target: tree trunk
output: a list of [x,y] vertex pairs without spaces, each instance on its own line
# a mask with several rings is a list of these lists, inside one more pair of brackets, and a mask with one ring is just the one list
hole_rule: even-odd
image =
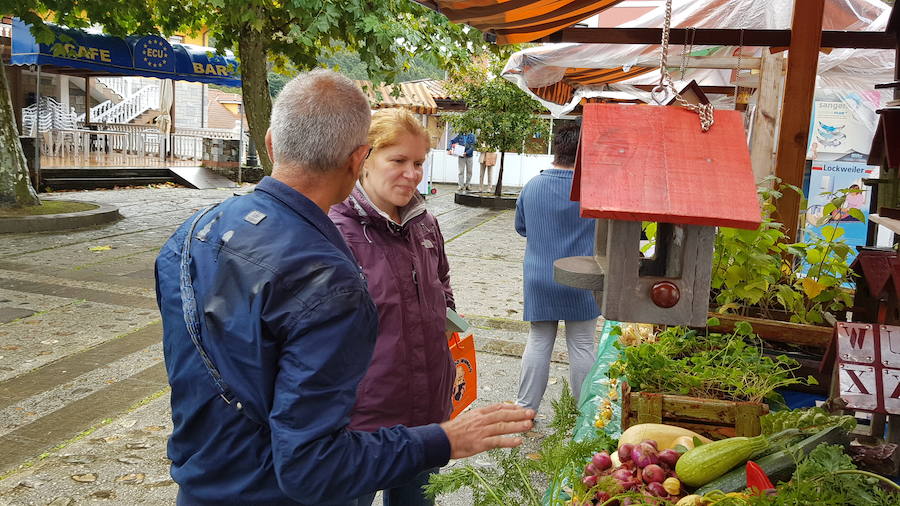
[[267,81],[267,69],[266,48],[262,34],[245,25],[240,34],[239,45],[242,85],[242,97],[248,122],[250,135],[257,147],[259,160],[266,174],[271,174],[273,166],[265,146],[265,136],[269,126],[272,104]]
[[25,206],[39,205],[40,201],[31,185],[27,165],[18,135],[5,67],[0,60],[0,207]]
[[502,193],[502,183],[504,168],[505,154],[506,150],[501,150],[500,164],[499,168],[497,181],[495,189],[495,196],[500,197]]

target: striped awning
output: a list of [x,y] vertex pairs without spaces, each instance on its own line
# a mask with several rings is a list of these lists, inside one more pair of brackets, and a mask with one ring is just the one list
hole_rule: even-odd
[[567,70],[562,79],[552,85],[538,88],[529,88],[534,94],[544,100],[562,105],[571,102],[576,86],[598,86],[623,81],[654,70],[653,68],[639,67],[633,67],[626,71],[621,67],[612,69],[571,68]]
[[372,109],[396,107],[406,108],[420,114],[434,114],[438,113],[438,107],[428,88],[422,82],[406,82],[398,84],[400,94],[395,96],[395,85],[388,85],[375,86],[370,81],[354,81],[359,88],[363,90],[369,98]]
[[450,21],[469,25],[483,32],[496,35],[498,44],[509,44],[530,42],[573,25],[600,12],[623,0],[426,0],[415,1],[445,15]]

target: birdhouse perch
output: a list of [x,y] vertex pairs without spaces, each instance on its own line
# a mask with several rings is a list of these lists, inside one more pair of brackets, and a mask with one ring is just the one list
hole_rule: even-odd
[[[605,317],[611,320],[674,325],[705,326],[708,307],[715,226],[756,229],[762,221],[741,114],[735,111],[714,111],[715,123],[708,132],[701,132],[695,112],[679,107],[635,106],[612,104],[586,104],[584,111],[581,138],[571,199],[580,202],[581,217],[597,218],[594,257],[567,257],[554,263],[554,278],[562,284],[593,290]],[[655,251],[651,257],[643,257],[640,250],[641,230],[643,221],[657,223]]]

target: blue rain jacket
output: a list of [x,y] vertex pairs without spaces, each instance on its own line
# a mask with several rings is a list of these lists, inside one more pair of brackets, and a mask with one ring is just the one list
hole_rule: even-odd
[[197,220],[190,245],[190,275],[196,302],[200,346],[210,359],[207,367],[187,328],[181,298],[180,264],[183,244],[194,217],[176,231],[162,249],[156,262],[157,299],[163,319],[165,360],[169,378],[174,429],[168,445],[172,477],[180,486],[178,504],[316,504],[341,504],[366,493],[403,484],[425,469],[446,465],[450,454],[449,442],[439,425],[383,428],[375,432],[354,432],[347,429],[358,385],[367,368],[374,349],[378,317],[361,271],[337,229],[322,210],[299,192],[267,176],[251,194],[228,199]]

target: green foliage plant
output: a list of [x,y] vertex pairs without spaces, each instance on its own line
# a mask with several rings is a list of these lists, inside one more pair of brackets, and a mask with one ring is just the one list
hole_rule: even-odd
[[[806,239],[798,242],[789,242],[781,223],[774,220],[775,202],[786,191],[801,191],[794,186],[781,184],[777,178],[769,178],[758,188],[762,209],[763,221],[757,230],[744,230],[720,227],[716,235],[711,280],[711,297],[719,313],[777,319],[779,311],[787,312],[790,322],[808,324],[826,324],[826,313],[843,311],[852,304],[852,297],[846,285],[854,276],[847,262],[852,249],[842,238],[844,231],[840,228],[830,225],[821,228],[821,233],[808,232]],[[845,189],[830,195],[831,199],[825,210],[826,214],[842,207],[848,193],[854,191]],[[851,211],[862,216],[856,208]]]
[[[621,350],[620,358],[611,365],[608,373],[611,378],[625,377],[634,391],[641,391],[734,401],[761,402],[765,400],[779,404],[781,400],[775,389],[800,384],[816,384],[815,378],[796,378],[793,373],[800,367],[798,362],[786,356],[768,356],[763,354],[761,341],[747,322],[739,322],[732,333],[703,333],[683,327],[670,327],[659,334],[655,342],[644,342],[634,346],[615,345]],[[713,317],[708,324],[715,326],[719,322]]]
[[580,480],[584,466],[595,452],[615,450],[617,442],[601,432],[595,437],[573,442],[572,437],[578,414],[577,401],[572,395],[568,384],[564,384],[560,398],[553,402],[554,416],[550,424],[551,434],[542,439],[538,452],[525,454],[519,449],[490,451],[488,456],[492,461],[492,465],[481,465],[469,463],[458,465],[446,472],[432,476],[425,490],[432,498],[466,488],[472,490],[474,506],[482,506],[504,504],[518,504],[530,506],[559,506],[568,505],[572,494],[585,492]]

